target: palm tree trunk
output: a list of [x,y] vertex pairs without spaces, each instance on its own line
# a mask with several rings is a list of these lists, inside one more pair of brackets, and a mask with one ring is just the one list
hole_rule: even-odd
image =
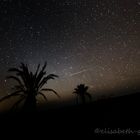
[[81,98],[82,100],[82,104],[85,105],[85,98],[84,94]]
[[34,94],[33,93],[29,93],[31,94],[28,94],[27,98],[24,104],[23,109],[25,112],[32,112],[36,111],[36,99]]
[[76,103],[78,106],[78,96],[76,94]]

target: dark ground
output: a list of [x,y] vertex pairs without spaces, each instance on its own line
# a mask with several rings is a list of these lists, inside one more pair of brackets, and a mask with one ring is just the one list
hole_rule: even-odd
[[[62,136],[66,138],[78,136],[80,137],[87,136],[85,137],[92,136],[90,137],[98,136],[111,135],[109,134],[103,134],[102,130],[106,131],[107,130],[128,130],[128,132],[122,132],[122,134],[114,134],[117,135],[140,135],[140,108],[139,110],[140,104],[140,93],[131,94],[119,97],[101,100],[91,103],[85,105],[81,105],[68,107],[64,107],[59,109],[55,109],[33,113],[21,113],[7,114],[1,115],[1,126],[0,130],[1,134],[5,137],[16,138],[20,139],[20,138],[27,138],[31,135],[31,138],[48,139],[48,137],[55,138],[55,135],[59,140]],[[95,131],[100,130],[100,133]]]

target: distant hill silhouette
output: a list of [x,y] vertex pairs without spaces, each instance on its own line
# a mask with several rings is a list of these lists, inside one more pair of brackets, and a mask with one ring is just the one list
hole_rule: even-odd
[[[44,131],[45,135],[53,134],[58,133],[56,134],[64,133],[70,135],[90,135],[95,136],[94,129],[99,128],[130,128],[136,130],[140,129],[140,117],[139,113],[140,101],[140,93],[138,92],[139,93],[135,93],[123,96],[116,97],[112,98],[104,99],[83,105],[78,105],[66,107],[64,107],[57,109],[51,109],[46,111],[42,111],[30,114],[29,113],[25,114],[20,113],[16,114],[9,114],[1,115],[2,124],[1,127],[4,128],[9,128],[10,131],[12,128],[12,126],[16,126],[17,131],[24,128],[21,127],[26,127],[26,131],[30,131],[31,128],[34,132],[41,135]],[[35,126],[36,126],[41,129],[37,130]],[[46,126],[44,130],[44,127],[41,126]]]

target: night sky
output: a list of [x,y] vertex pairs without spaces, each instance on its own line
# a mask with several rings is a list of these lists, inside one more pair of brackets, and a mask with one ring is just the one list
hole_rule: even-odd
[[140,91],[140,86],[138,85],[140,82],[140,17],[140,0],[45,0],[0,0],[0,76],[0,95],[3,96],[10,92],[9,89],[13,84],[5,79],[9,67],[17,67],[22,62],[27,63],[32,70],[34,71],[38,63],[43,64],[46,60],[48,63],[47,70],[48,74],[53,73],[59,75],[59,79],[49,82],[48,86],[56,90],[62,98],[73,96],[72,93],[77,84],[84,83],[89,86],[89,90],[92,95],[99,93],[119,92],[118,94],[125,91],[135,92],[136,91]]

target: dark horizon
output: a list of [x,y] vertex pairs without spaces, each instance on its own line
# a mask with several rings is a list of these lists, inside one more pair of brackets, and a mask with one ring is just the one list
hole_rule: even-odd
[[[47,102],[43,100],[42,99],[38,101],[37,107],[37,111],[41,111],[54,110],[60,109],[60,110],[64,108],[66,109],[71,107],[75,107],[81,105],[81,103],[77,104],[76,101],[76,97],[77,96],[73,95],[69,97],[62,97],[58,99],[59,98],[48,98],[48,100]],[[92,94],[92,99],[91,101],[87,100],[86,101],[87,104],[92,104],[96,103],[97,104],[103,101],[104,102],[108,103],[108,100],[117,100],[119,98],[124,98],[124,105],[127,98],[140,95],[140,91],[132,91],[134,92],[129,91],[125,91],[117,92],[118,91],[113,92],[109,91],[111,92],[102,92],[94,93],[90,92],[91,96]],[[11,112],[12,114],[11,109],[12,105],[17,101],[18,101],[18,97],[16,98],[12,97],[11,99],[6,99],[6,100],[1,102],[0,110],[0,114]],[[21,106],[20,104],[16,110],[13,110],[13,113],[20,112],[22,108],[23,104],[22,102]],[[132,103],[134,102],[132,99]]]

